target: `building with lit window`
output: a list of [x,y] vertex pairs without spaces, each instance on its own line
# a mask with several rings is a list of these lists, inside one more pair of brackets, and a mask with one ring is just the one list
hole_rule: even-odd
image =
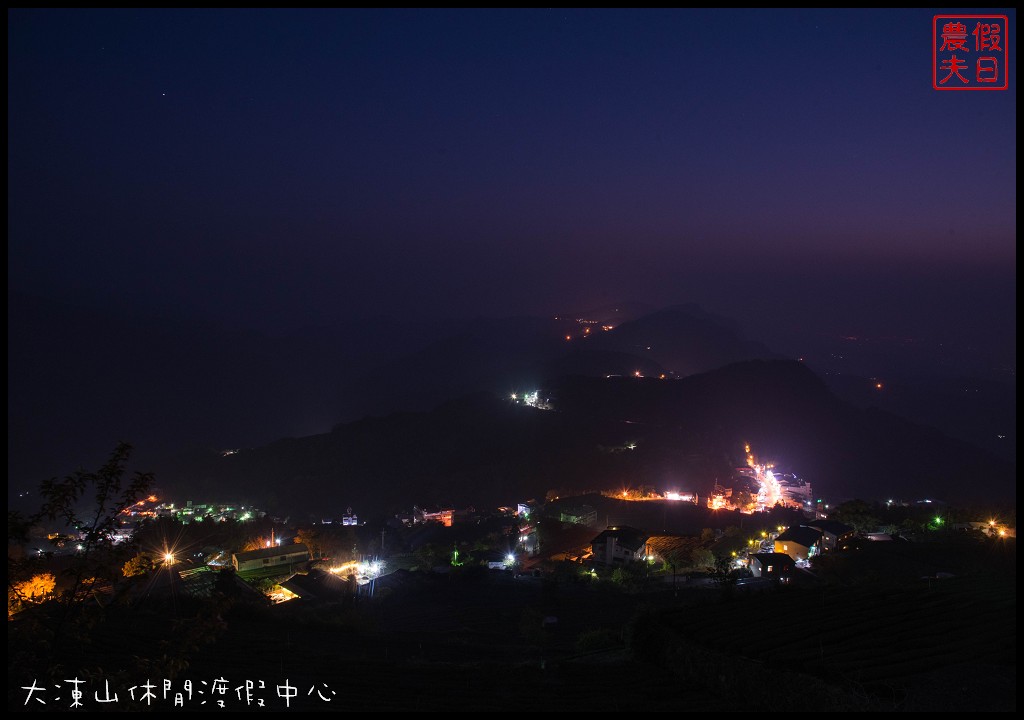
[[753,577],[775,579],[784,583],[788,582],[795,568],[795,561],[790,555],[782,553],[758,553],[750,556],[749,568]]
[[584,504],[577,506],[569,507],[563,510],[560,514],[560,521],[564,523],[569,523],[594,527],[601,527],[597,523],[597,510],[590,505]]
[[774,542],[774,548],[776,553],[786,554],[795,561],[804,561],[820,552],[822,545],[822,532],[813,528],[802,526],[789,528],[779,535]]
[[593,560],[607,565],[620,564],[640,560],[646,556],[646,546],[649,535],[635,528],[627,526],[613,526],[607,528],[591,541]]
[[849,526],[834,520],[826,519],[819,519],[812,522],[807,523],[807,527],[815,529],[822,533],[822,550],[829,551],[846,548],[848,542],[854,538],[856,534],[855,529]]
[[307,546],[300,544],[290,544],[281,546],[275,546],[239,553],[232,554],[232,562],[237,572],[250,571],[275,567],[286,569],[290,566],[305,562],[311,558]]

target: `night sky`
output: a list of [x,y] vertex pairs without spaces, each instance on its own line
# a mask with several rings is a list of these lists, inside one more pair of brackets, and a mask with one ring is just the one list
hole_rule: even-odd
[[762,340],[812,327],[829,331],[986,333],[996,324],[1015,326],[1016,14],[1010,9],[1009,90],[998,92],[937,92],[931,87],[932,16],[940,11],[40,11],[9,10],[9,289],[82,303],[120,304],[158,313],[215,320],[271,331],[379,314],[458,317],[556,313],[630,299],[658,305],[688,301],[736,318]]

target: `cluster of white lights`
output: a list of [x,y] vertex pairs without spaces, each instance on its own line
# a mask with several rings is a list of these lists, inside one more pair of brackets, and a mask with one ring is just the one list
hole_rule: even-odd
[[665,496],[667,500],[674,501],[692,501],[694,497],[690,494],[682,494],[677,492],[673,492],[669,491],[671,492],[666,492]]
[[516,393],[511,393],[510,398],[512,402],[519,403],[535,408],[544,410],[548,410],[552,409],[549,403],[539,397],[539,391],[534,391],[520,395]]
[[356,566],[356,577],[358,582],[363,583],[368,582],[380,576],[384,568],[384,564],[378,560],[360,562]]

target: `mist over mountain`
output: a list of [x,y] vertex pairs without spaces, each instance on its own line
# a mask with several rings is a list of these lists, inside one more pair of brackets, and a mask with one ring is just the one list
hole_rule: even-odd
[[940,428],[949,435],[967,441],[1009,462],[1016,462],[1016,407],[1015,386],[993,380],[969,376],[938,377],[914,375],[906,376],[894,374],[883,379],[832,373],[824,377],[831,389],[840,397],[860,407],[874,407],[915,422]]
[[[560,374],[662,373],[662,356],[657,352],[631,352],[633,340],[617,344],[583,334],[583,326],[574,320],[531,317],[463,320],[374,318],[322,327],[311,324],[281,337],[241,328],[155,316],[131,309],[71,305],[22,294],[8,294],[8,460],[12,490],[83,465],[96,465],[121,438],[135,444],[139,462],[155,461],[184,450],[262,445],[281,437],[312,435],[343,421],[404,410],[427,410],[458,395],[478,391],[503,392],[530,388]],[[708,357],[733,361],[754,357],[737,337],[702,319],[677,312],[648,325],[647,338],[689,338],[691,361],[677,352],[666,359],[709,370]]]
[[313,326],[289,336],[273,337],[256,331],[194,320],[169,319],[124,308],[98,308],[88,305],[75,306],[19,294],[8,294],[8,469],[11,489],[36,485],[38,479],[101,463],[119,440],[129,440],[136,448],[136,459],[145,464],[189,448],[218,448],[267,443],[280,437],[321,432],[345,416],[357,417],[359,410],[343,408],[341,386],[367,371],[381,358],[434,336],[445,324],[428,325],[381,318],[335,326],[328,331]]
[[630,319],[637,305],[623,306],[552,318],[478,319],[466,322],[458,331],[375,369],[346,389],[348,401],[372,414],[411,409],[427,410],[459,394],[476,391],[511,392],[530,389],[563,375],[666,375],[681,377],[742,360],[778,357],[761,344],[745,340],[735,325],[709,314],[696,305],[680,305]]
[[[1007,490],[1000,462],[924,426],[932,423],[959,440],[972,440],[1006,460],[1015,435],[1015,408],[1006,387],[990,381],[983,392],[936,395],[929,380],[914,386],[893,382],[881,395],[863,378],[835,374],[816,365],[783,362],[765,345],[745,338],[735,323],[690,304],[655,310],[633,303],[553,316],[462,320],[377,318],[319,327],[312,323],[283,337],[213,324],[156,317],[130,308],[99,309],[10,294],[8,309],[8,467],[11,497],[51,476],[99,465],[120,439],[136,446],[136,465],[160,473],[160,485],[183,493],[204,491],[286,504],[322,493],[333,502],[383,508],[397,502],[506,503],[555,488],[602,489],[620,482],[689,484],[698,492],[731,473],[736,449],[745,442],[839,494],[882,493],[890,484],[907,492],[957,494],[969,468],[980,468],[975,486]],[[550,397],[554,413],[509,405],[508,397],[537,390]],[[631,442],[644,450],[627,456],[611,450]],[[220,458],[224,448],[244,448],[238,455]],[[994,430],[1012,439],[991,439]]]
[[655,362],[674,376],[681,377],[707,371],[734,362],[747,359],[781,357],[760,343],[744,339],[736,323],[708,313],[695,304],[668,307],[616,325],[613,332],[595,333],[587,350],[632,354]]
[[731,484],[735,468],[744,463],[743,443],[750,443],[758,457],[811,481],[816,493],[835,498],[892,496],[908,499],[927,497],[970,501],[1015,495],[1013,467],[969,445],[876,409],[861,410],[835,397],[811,371],[796,361],[747,361],[683,379],[564,377],[541,391],[553,410],[529,408],[494,394],[471,394],[424,413],[405,413],[342,424],[329,433],[282,441],[227,457],[192,457],[167,466],[161,476],[174,487],[197,490],[214,487],[229,497],[300,510],[314,502],[327,515],[351,506],[372,513],[393,511],[416,504],[497,506],[535,497],[649,485],[662,490],[682,490],[707,495],[716,482]]

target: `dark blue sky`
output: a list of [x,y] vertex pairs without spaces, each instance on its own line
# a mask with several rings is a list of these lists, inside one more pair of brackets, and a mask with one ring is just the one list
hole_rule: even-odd
[[1010,9],[1009,91],[937,92],[931,87],[932,16],[940,11],[535,11],[9,11],[9,287],[42,295],[109,302],[272,329],[378,314],[506,315],[582,309],[622,299],[661,304],[692,301],[778,333],[828,325],[865,332],[984,331],[994,322],[1015,325],[1016,149],[1016,14]]

